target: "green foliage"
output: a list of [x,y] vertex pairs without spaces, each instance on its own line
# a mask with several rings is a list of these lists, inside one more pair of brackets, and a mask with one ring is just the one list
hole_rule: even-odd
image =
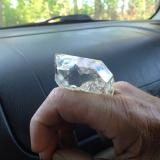
[[126,20],[145,19],[149,18],[154,13],[156,9],[158,4],[158,0],[0,0],[0,26],[8,26],[21,24],[37,22],[42,21],[49,18],[53,16],[62,15],[75,14],[77,13],[82,14],[87,14],[91,16],[92,18],[99,19]]

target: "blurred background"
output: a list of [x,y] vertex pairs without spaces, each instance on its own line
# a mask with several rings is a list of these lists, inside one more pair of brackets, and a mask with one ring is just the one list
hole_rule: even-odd
[[142,20],[150,18],[156,11],[159,6],[159,0],[0,0],[0,26],[2,27],[6,27],[10,26],[30,23],[34,22],[34,23],[43,21],[51,17],[61,15],[61,16],[75,14],[86,14],[90,16],[94,19],[103,20]]

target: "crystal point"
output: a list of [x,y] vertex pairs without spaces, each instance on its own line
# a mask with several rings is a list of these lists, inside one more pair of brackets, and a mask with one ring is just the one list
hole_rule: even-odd
[[112,85],[114,81],[113,75],[103,62],[99,60],[86,58],[68,55],[66,54],[57,54],[55,57],[56,68],[55,79],[55,80],[58,85],[58,86],[63,87],[68,89],[77,90],[94,93],[99,94],[113,94],[113,89]]

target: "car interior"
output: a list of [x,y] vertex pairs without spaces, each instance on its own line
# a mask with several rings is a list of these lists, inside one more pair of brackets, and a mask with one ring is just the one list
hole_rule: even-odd
[[[15,27],[4,28],[0,29],[0,159],[7,160],[11,159],[22,160],[37,160],[40,158],[31,151],[29,129],[30,122],[31,118],[41,104],[53,88],[57,87],[54,78],[55,72],[54,55],[58,53],[63,53],[78,56],[102,60],[112,72],[116,81],[126,81],[156,96],[160,96],[160,15],[160,11],[157,11],[155,15],[150,19],[146,20],[128,21],[95,21],[91,22],[86,20],[79,23],[71,23],[65,22],[62,24],[48,25],[44,24],[42,25]],[[77,147],[84,151],[88,152],[92,155],[96,155],[103,152],[107,153],[111,152],[112,143],[109,139],[105,141],[92,129],[84,125],[79,124],[75,126],[75,131],[78,142]]]

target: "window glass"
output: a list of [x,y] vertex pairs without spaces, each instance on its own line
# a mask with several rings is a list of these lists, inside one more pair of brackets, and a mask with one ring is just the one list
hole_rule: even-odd
[[59,16],[78,14],[86,14],[93,18],[93,19],[100,20],[143,20],[147,19],[153,15],[156,11],[159,6],[159,0],[0,0],[0,26],[3,27],[25,24],[30,23],[35,23],[43,21],[51,17],[55,16]]

